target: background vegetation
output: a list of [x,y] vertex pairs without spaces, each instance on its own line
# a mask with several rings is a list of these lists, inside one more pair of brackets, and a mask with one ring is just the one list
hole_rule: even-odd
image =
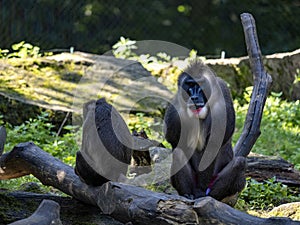
[[[300,122],[299,100],[293,102],[289,102],[281,99],[280,93],[271,93],[271,95],[266,101],[261,128],[262,134],[254,146],[253,152],[267,155],[280,156],[294,164],[296,169],[300,169],[300,148],[299,144]],[[0,125],[5,125],[8,133],[7,141],[5,147],[6,151],[10,150],[16,145],[21,142],[33,141],[37,145],[55,157],[72,166],[75,166],[75,156],[81,142],[81,129],[74,126],[65,126],[63,130],[67,131],[62,135],[57,135],[58,132],[50,122],[48,113],[44,112],[38,117],[25,122],[17,126],[13,126],[3,121],[3,116],[0,115]],[[275,177],[263,183],[259,183],[251,179],[247,179],[247,186],[241,194],[236,208],[244,210],[267,210],[286,202],[296,201],[300,201],[300,196],[299,192],[292,189],[288,189],[285,185],[275,182]],[[162,142],[168,146],[158,128],[162,126],[161,121],[156,121],[152,118],[147,118],[141,112],[131,116],[127,123],[130,130],[145,130],[149,137]],[[245,89],[243,99],[234,99],[234,104],[236,112],[236,131],[234,135],[233,141],[236,142],[242,130],[246,113],[248,108],[252,87]],[[40,53],[32,49],[37,49],[31,45],[22,43],[20,48],[12,47],[16,49],[12,52],[2,51],[4,57],[38,57]],[[23,189],[25,184],[33,181],[39,183],[37,179],[31,176],[7,181],[0,181],[0,187],[14,189]],[[135,55],[130,50],[130,45],[122,51],[118,50],[120,46],[117,43],[114,48],[114,52],[118,57],[125,58],[129,58],[144,62],[144,66],[147,67],[147,62]],[[152,57],[152,61],[159,63],[164,63],[173,59],[161,53],[156,57]],[[41,192],[56,191],[51,188],[46,188],[34,189]],[[172,78],[171,85],[170,89],[174,88],[177,79]],[[127,45],[130,40],[121,39]],[[178,74],[174,68],[174,77]],[[195,57],[194,52],[191,52],[191,57]],[[161,187],[156,187],[158,191]],[[153,74],[159,76],[159,74]]]
[[200,55],[220,56],[220,50],[225,50],[228,56],[235,56],[246,55],[244,39],[239,15],[243,12],[251,12],[256,19],[260,41],[264,43],[262,50],[264,54],[294,50],[300,46],[299,28],[300,24],[300,0],[255,0],[251,1],[229,0],[156,0],[152,1],[142,0],[129,0],[125,1],[119,0],[79,0],[75,1],[69,0],[63,1],[41,0],[0,0],[0,48],[8,48],[13,44],[24,40],[35,45],[40,46],[42,50],[53,49],[60,51],[74,46],[76,50],[91,52],[101,54],[111,49],[112,45],[117,42],[120,36],[128,37],[134,40],[161,40],[175,43],[190,49],[196,49]]

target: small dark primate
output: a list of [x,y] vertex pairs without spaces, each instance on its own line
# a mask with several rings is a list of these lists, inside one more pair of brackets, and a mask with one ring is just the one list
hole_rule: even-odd
[[115,108],[108,104],[104,98],[95,101],[91,101],[86,103],[83,108],[83,119],[84,117],[82,136],[82,143],[81,150],[77,153],[75,171],[78,176],[87,184],[95,186],[99,186],[110,180],[115,181],[124,181],[131,159],[133,142],[132,137],[125,122]]
[[245,185],[245,178],[244,174],[246,165],[245,157],[234,157],[231,141],[235,126],[235,114],[232,100],[229,89],[223,80],[215,76],[214,72],[200,61],[195,61],[178,77],[178,90],[172,102],[167,109],[165,116],[165,136],[167,141],[172,145],[173,151],[173,159],[171,169],[171,183],[179,194],[192,199],[209,195],[219,200],[235,194],[243,189]]
[[[149,172],[148,173],[151,171],[151,159],[149,151],[145,150],[143,152],[143,150],[141,151],[133,151],[132,156],[133,162],[132,162],[134,166],[137,166],[146,167],[146,172],[143,173]],[[139,132],[138,133],[135,129],[132,133],[133,136],[136,137],[143,139],[149,139],[145,131],[143,130],[142,130]]]

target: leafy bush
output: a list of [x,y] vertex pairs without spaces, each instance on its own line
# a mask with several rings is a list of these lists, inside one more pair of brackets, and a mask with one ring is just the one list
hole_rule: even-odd
[[162,119],[160,118],[147,117],[144,113],[136,113],[135,115],[131,115],[127,122],[128,122],[128,126],[131,131],[135,131],[139,132],[143,130],[147,135],[149,138],[160,142],[165,146],[171,149],[171,145],[167,142],[164,139],[163,133],[161,127],[162,129]]
[[240,197],[238,201],[237,208],[248,208],[258,210],[267,210],[284,203],[295,201],[300,201],[300,193],[296,197],[287,187],[287,186],[281,183],[275,182],[276,181],[275,177],[268,180],[263,183],[258,182],[253,179],[248,178],[246,188],[241,192]]
[[[75,163],[75,158],[76,152],[79,148],[77,143],[81,132],[74,126],[65,126],[64,129],[69,131],[62,136],[58,136],[53,130],[54,127],[49,121],[48,113],[44,112],[35,119],[30,119],[22,124],[14,127],[8,124],[5,124],[7,131],[7,138],[5,148],[6,151],[10,151],[14,146],[22,142],[26,142],[31,141],[33,142],[42,149],[54,156],[58,158],[65,163],[74,167]],[[29,182],[35,182],[40,183],[37,178],[36,178],[31,175],[15,179],[4,181],[0,181],[0,187],[4,188],[17,189],[23,184]],[[1,116],[0,118],[0,125],[4,125]],[[42,186],[45,191],[48,191],[52,188],[47,188]]]
[[[16,145],[22,142],[26,142],[31,141],[35,143],[35,144],[55,157],[70,165],[75,165],[75,152],[79,149],[77,144],[78,136],[80,136],[80,131],[75,132],[76,127],[72,126],[65,126],[64,129],[70,131],[62,136],[58,136],[53,130],[54,126],[49,122],[49,116],[47,112],[44,112],[35,119],[30,119],[22,124],[18,126],[13,127],[6,123],[7,133],[7,139],[5,147],[6,150],[10,150]],[[1,121],[1,117],[0,120],[0,124],[4,124]]]
[[[0,58],[29,58],[27,57],[36,58],[42,56],[41,52],[40,54],[40,49],[38,46],[34,46],[31,44],[24,41],[21,41],[21,42],[14,44],[13,44],[11,48],[12,48],[13,52],[9,53],[11,52],[7,49],[0,49]],[[47,53],[47,55],[51,55],[53,53]]]
[[125,59],[130,59],[137,58],[137,55],[132,51],[135,49],[137,49],[136,45],[136,41],[131,40],[128,38],[120,37],[120,39],[117,43],[112,46],[113,49],[113,53],[115,57]]
[[[294,164],[296,169],[300,169],[300,148],[299,144],[300,122],[300,111],[299,109],[300,101],[290,102],[281,99],[279,94],[273,93],[266,100],[261,127],[261,135],[253,147],[252,151],[260,154],[276,156],[280,156]],[[241,133],[243,127],[245,116],[249,105],[244,105],[242,106],[235,102],[236,114],[236,132],[233,138],[234,142],[236,142]],[[250,95],[245,93],[245,99],[249,101]],[[250,88],[245,91],[249,94]]]

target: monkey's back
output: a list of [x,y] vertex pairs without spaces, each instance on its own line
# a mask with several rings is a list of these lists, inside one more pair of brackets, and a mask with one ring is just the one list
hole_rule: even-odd
[[[96,101],[91,101],[85,104],[83,112],[84,112],[84,119],[82,137],[82,143],[80,153],[82,157],[79,158],[78,165],[86,169],[88,166],[98,174],[100,179],[104,182],[108,180],[119,181],[122,174],[126,175],[128,166],[131,160],[133,140],[131,135],[124,121],[119,113],[109,104],[103,98]],[[80,167],[79,166],[77,172],[80,174],[86,174],[86,171],[79,171]]]
[[104,146],[112,155],[123,163],[130,164],[133,142],[132,136],[126,124],[121,116],[117,111],[112,105],[108,104],[104,98],[102,98],[96,101],[95,116],[95,121],[98,135]]

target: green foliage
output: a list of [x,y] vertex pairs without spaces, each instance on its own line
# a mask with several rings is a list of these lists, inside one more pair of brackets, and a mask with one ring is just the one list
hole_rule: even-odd
[[[280,98],[280,94],[276,93],[272,93],[266,100],[261,127],[261,135],[253,147],[252,152],[254,152],[266,155],[273,155],[282,157],[295,165],[295,169],[300,169],[300,148],[299,144],[300,122],[300,101],[289,102]],[[246,113],[248,108],[247,104],[242,106],[235,102],[236,114],[236,128],[237,132],[234,134],[233,141],[236,142],[241,133]],[[250,98],[251,88],[247,88],[245,94],[245,98],[248,103]]]
[[151,129],[150,129],[152,122],[152,120],[150,119],[147,120],[144,116],[146,115],[143,113],[137,113],[135,119],[136,120],[133,120],[131,119],[128,124],[129,129],[132,131],[134,130],[139,132],[143,130],[147,133],[151,133]]
[[15,190],[19,190],[22,189],[22,185],[32,182],[34,182],[38,184],[41,187],[40,192],[44,192],[45,193],[49,192],[51,188],[49,187],[43,186],[39,180],[32,175],[28,175],[28,176],[21,177],[16,179],[6,180],[0,180],[0,188]]
[[7,56],[10,58],[11,57],[24,58],[31,57],[36,58],[42,55],[39,53],[40,49],[39,47],[31,45],[32,44],[26,43],[24,42],[26,41],[22,41],[22,42],[12,45],[12,49],[15,51]]
[[55,157],[70,165],[75,165],[75,154],[78,149],[77,140],[78,135],[79,137],[79,131],[75,133],[76,127],[72,126],[67,126],[63,128],[70,131],[62,136],[58,136],[53,130],[54,126],[49,122],[49,116],[47,112],[43,112],[41,115],[34,119],[30,119],[22,124],[18,126],[13,127],[6,123],[7,133],[7,139],[5,147],[6,150],[10,150],[16,145],[22,142],[26,142],[30,141],[35,143],[35,144]]
[[136,41],[131,40],[128,38],[120,37],[120,39],[117,43],[112,46],[113,50],[113,55],[114,53],[115,57],[125,59],[129,59],[138,56],[132,51],[135,49],[137,49],[136,45]]
[[[39,147],[65,163],[71,166],[75,166],[75,157],[76,153],[79,149],[77,143],[80,135],[80,131],[74,126],[65,126],[64,129],[68,131],[67,133],[62,136],[58,136],[53,130],[54,126],[49,122],[49,117],[48,113],[44,112],[35,119],[30,119],[22,124],[18,126],[13,127],[8,124],[4,124],[0,116],[0,125],[5,125],[7,130],[7,138],[5,147],[6,151],[10,151],[14,146],[22,142],[26,142],[30,141],[35,143]],[[35,182],[40,183],[37,179],[32,176],[28,176],[6,181],[0,181],[0,187],[14,189],[18,189],[21,184],[29,182]],[[47,188],[43,187],[44,190],[50,190]]]
[[134,131],[140,132],[141,131],[145,131],[145,132],[149,138],[160,142],[164,144],[164,146],[171,148],[169,147],[171,147],[169,143],[164,140],[162,129],[162,119],[160,118],[147,117],[144,113],[136,113],[135,115],[131,115],[129,119],[128,120],[128,126],[131,132]]
[[40,49],[40,48],[31,44],[27,43],[24,42],[26,41],[22,41],[19,43],[13,44],[12,47],[13,52],[9,53],[9,50],[5,49],[4,50],[0,49],[0,58],[27,58],[29,57],[36,58],[41,56]]
[[149,54],[139,55],[134,52],[138,49],[138,48],[135,41],[128,38],[121,37],[119,41],[112,47],[113,49],[113,53],[116,58],[129,59],[134,60],[140,62],[145,66],[150,63],[155,63],[162,64],[166,62],[172,62],[170,61],[175,60],[178,58],[173,58],[164,52],[159,52],[155,55],[154,56]]
[[17,144],[21,142],[32,141],[36,143],[38,145],[42,145],[41,147],[53,140],[49,139],[49,136],[54,136],[53,131],[52,133],[51,128],[53,128],[53,125],[47,121],[47,117],[48,115],[47,113],[43,113],[35,119],[30,119],[24,123],[18,126],[12,127],[8,124],[8,136],[7,143],[6,147],[10,149]]
[[293,192],[288,189],[286,185],[281,183],[277,182],[275,177],[267,180],[263,183],[258,182],[253,179],[248,178],[247,183],[245,189],[241,193],[238,201],[237,208],[245,208],[259,210],[265,210],[270,209],[281,204],[294,201],[300,201],[300,195],[295,196]]
[[[179,59],[176,57],[172,57],[166,53],[164,52],[159,52],[155,55],[151,55],[147,54],[139,55],[135,52],[138,48],[135,41],[128,38],[120,37],[120,39],[117,43],[113,45],[113,49],[112,51],[114,55],[116,58],[129,59],[134,60],[140,62],[145,66],[147,66],[147,64],[154,63],[163,65],[165,63],[171,63]],[[199,57],[196,50],[192,49],[189,54],[189,56],[186,60],[188,61],[193,60]]]

